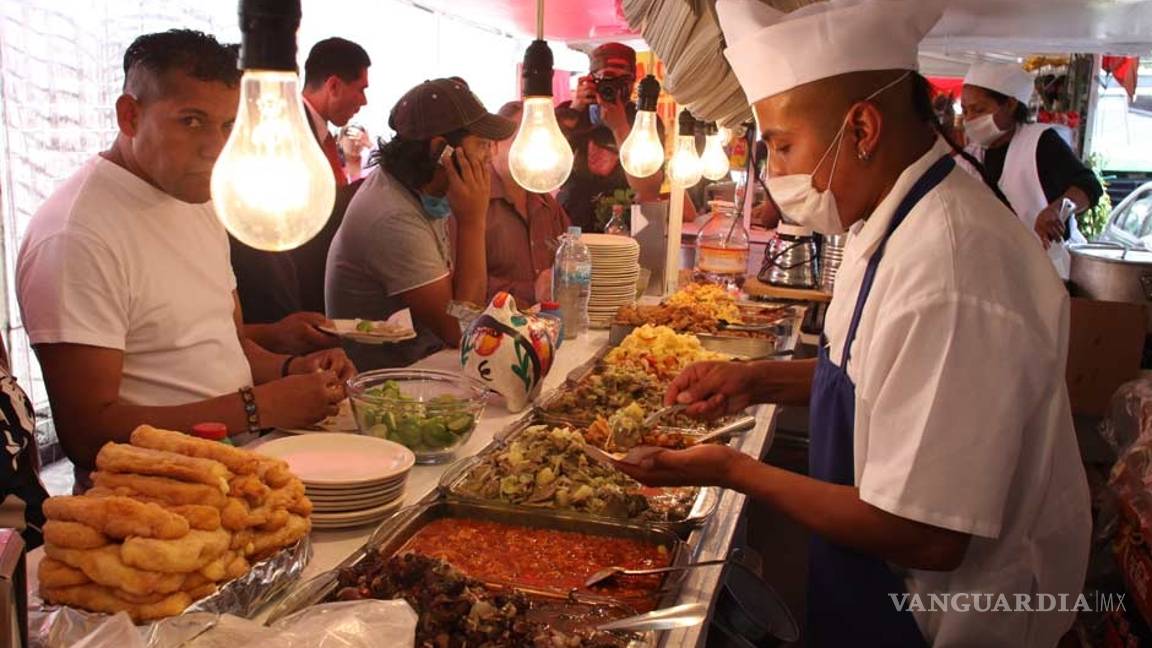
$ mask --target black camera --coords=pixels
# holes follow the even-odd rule
[[[633,80],[630,76],[608,77],[601,76],[594,79],[596,92],[599,97],[606,103],[615,103],[620,97],[624,101],[629,101],[631,94]]]

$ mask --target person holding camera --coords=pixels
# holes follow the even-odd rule
[[[330,317],[385,320],[401,309],[410,309],[418,337],[398,344],[378,346],[346,342],[347,354],[358,359],[361,370],[406,366],[447,346],[458,346],[461,334],[459,321],[446,311],[452,300],[485,305],[487,278],[486,241],[487,215],[492,182],[490,160],[493,142],[510,138],[516,131],[516,122],[488,112],[462,79],[455,77],[425,81],[405,94],[393,108],[388,123],[397,135],[373,152],[370,164],[376,164],[352,199],[331,247],[326,272],[326,311]],[[448,221],[453,216],[456,246],[452,244]]]
[[[574,151],[575,157],[572,173],[560,190],[558,198],[573,223],[587,231],[595,231],[598,227],[595,216],[597,202],[621,189],[632,189],[637,202],[658,201],[664,176],[662,170],[647,178],[639,178],[628,175],[620,164],[619,149],[631,131],[638,107],[631,100],[636,79],[636,53],[632,48],[620,43],[606,43],[596,48],[590,55],[590,74],[581,78],[573,99],[562,103],[556,109],[558,121]],[[664,137],[663,124],[658,124],[661,141]]]

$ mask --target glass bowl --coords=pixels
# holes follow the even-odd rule
[[[385,369],[361,373],[348,381],[348,394],[360,433],[387,439],[402,444],[415,452],[417,463],[440,463],[451,460],[456,449],[469,440],[484,409],[489,391],[478,382],[465,376],[442,371],[403,369]]]

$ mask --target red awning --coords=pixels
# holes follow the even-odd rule
[[[936,94],[950,94],[954,97],[959,98],[963,82],[963,78],[959,77],[927,77],[934,88]]]

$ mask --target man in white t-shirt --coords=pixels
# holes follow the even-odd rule
[[[125,441],[136,426],[145,423],[183,431],[202,421],[224,422],[232,434],[273,426],[296,427],[312,424],[335,412],[345,394],[341,383],[355,371],[342,350],[327,350],[304,356],[278,355],[266,350],[245,336],[230,263],[228,239],[210,204],[210,174],[236,117],[239,95],[236,51],[197,31],[176,30],[139,37],[124,54],[125,91],[115,104],[119,133],[111,148],[90,160],[52,195],[31,220],[17,262],[17,290],[25,327],[41,363],[61,443],[82,477],[106,441]]]

